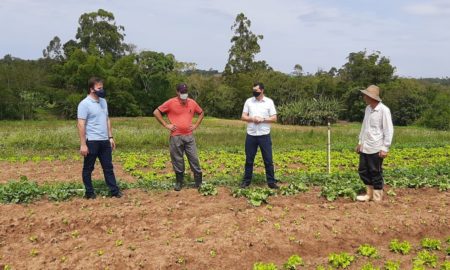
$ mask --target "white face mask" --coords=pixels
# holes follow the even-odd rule
[[[186,100],[188,97],[188,93],[184,93],[186,94],[180,94],[180,98],[184,100]]]

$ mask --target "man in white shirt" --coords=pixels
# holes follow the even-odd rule
[[[363,94],[363,98],[367,105],[364,118],[359,136],[359,142],[356,148],[356,152],[360,154],[359,170],[358,170],[360,177],[366,186],[366,195],[357,196],[357,201],[368,201],[372,200],[378,202],[382,200],[383,194],[383,188],[384,182],[382,172],[382,167],[383,159],[387,157],[392,140],[394,131],[390,109],[382,103],[379,94],[379,87],[372,85],[364,90],[360,90]]]
[[[244,105],[243,111],[241,119],[247,123],[247,133],[245,145],[246,158],[244,178],[240,186],[242,188],[246,188],[250,185],[253,173],[253,167],[255,157],[258,147],[260,147],[265,167],[267,183],[270,189],[278,189],[275,179],[272,152],[272,143],[270,135],[270,124],[277,122],[277,114],[273,100],[264,96],[264,87],[263,83],[255,83],[253,87],[253,97],[247,99]]]

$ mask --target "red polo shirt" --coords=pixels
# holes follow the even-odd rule
[[[181,100],[177,96],[168,100],[157,108],[162,113],[166,113],[170,122],[178,128],[176,130],[171,132],[171,136],[184,135],[191,135],[192,131],[189,129],[192,124],[192,120],[195,114],[201,114],[203,111],[201,107],[197,104],[195,100],[188,98],[185,104],[182,104]]]

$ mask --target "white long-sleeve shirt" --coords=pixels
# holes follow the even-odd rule
[[[367,154],[373,154],[382,151],[388,152],[391,145],[394,131],[391,114],[389,108],[380,102],[374,109],[369,105],[366,107],[364,119],[362,124],[361,131],[359,135],[359,143],[361,146],[361,152]]]

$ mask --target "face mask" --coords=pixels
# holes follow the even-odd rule
[[[101,98],[105,98],[106,95],[106,91],[102,88],[93,92],[97,95],[97,96]]]
[[[255,97],[259,97],[262,92],[253,91],[253,96]]]
[[[180,98],[183,100],[186,100],[188,97],[188,93],[184,93],[186,94],[180,94]]]

